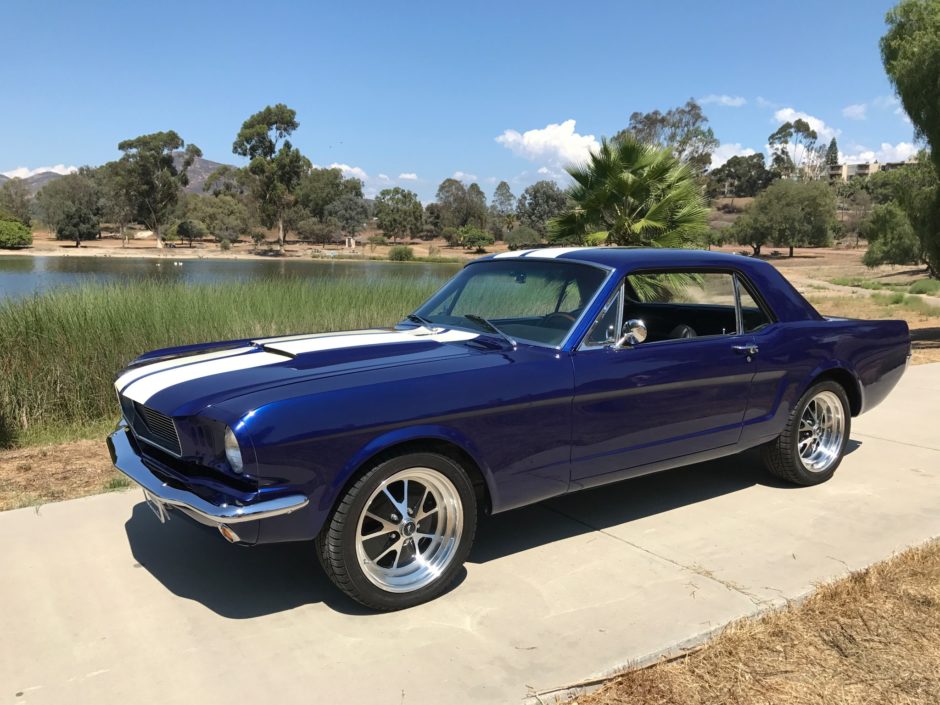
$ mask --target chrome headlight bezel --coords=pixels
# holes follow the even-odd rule
[[[231,469],[237,474],[242,474],[244,471],[244,465],[242,452],[238,440],[233,431],[230,427],[226,426],[224,434],[224,449],[226,458]]]

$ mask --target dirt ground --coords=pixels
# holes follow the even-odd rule
[[[599,690],[571,701],[568,705],[710,705],[722,703],[756,705],[802,705],[935,704],[940,702],[940,542],[914,549],[821,588],[803,603],[763,617],[734,623],[701,649],[683,658],[627,673],[610,681]]]
[[[74,498],[116,489],[126,488],[130,484],[113,467],[103,438],[52,445],[38,446],[8,450],[0,450],[0,511]]]
[[[252,242],[246,241],[232,244],[231,249],[224,252],[216,242],[195,242],[193,248],[184,242],[173,243],[173,247],[158,248],[154,238],[137,240],[131,239],[124,245],[122,239],[115,235],[105,234],[101,239],[83,242],[81,248],[76,248],[74,242],[57,240],[49,231],[34,231],[33,247],[4,251],[4,255],[30,256],[168,258],[176,260],[195,258],[200,259],[271,259],[272,254],[259,254]],[[291,241],[286,244],[284,257],[295,259],[337,256],[386,259],[391,246],[395,244],[407,244],[413,249],[415,257],[440,257],[472,260],[479,255],[461,248],[452,248],[443,240],[403,242],[373,247],[365,243],[369,236],[380,233],[376,231],[367,231],[359,234],[359,239],[363,244],[354,250],[338,245],[316,245]],[[499,252],[507,249],[503,243],[498,243],[487,252]],[[268,240],[267,245],[276,246],[276,240]]]

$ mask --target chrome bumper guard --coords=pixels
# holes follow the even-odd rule
[[[162,522],[166,519],[166,506],[176,507],[220,525],[225,525],[265,519],[288,514],[306,506],[309,501],[306,496],[295,494],[241,506],[230,504],[215,505],[191,492],[169,486],[146,467],[132,445],[126,425],[122,424],[108,437],[107,441],[113,464],[130,479],[142,487],[146,498]]]

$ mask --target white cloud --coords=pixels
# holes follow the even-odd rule
[[[599,148],[599,141],[592,135],[581,135],[575,131],[576,122],[573,118],[558,124],[550,124],[543,128],[530,130],[523,133],[510,129],[495,138],[498,143],[506,147],[516,154],[532,161],[558,167],[573,163],[581,163],[587,159],[591,151]]]
[[[369,178],[367,173],[361,168],[342,163],[331,163],[328,168],[334,169],[338,169],[347,177],[351,176],[364,181]]]
[[[79,170],[76,166],[67,166],[63,164],[58,164],[53,166],[42,166],[32,169],[25,167],[18,167],[12,170],[0,173],[10,178],[20,178],[25,179],[40,173],[47,172],[52,172],[63,175],[73,173]]]
[[[398,178],[401,180],[417,181],[418,177],[416,173],[410,172],[404,172],[399,174]]]
[[[863,103],[858,104],[852,104],[847,106],[842,109],[842,114],[845,118],[853,120],[865,120],[866,118],[867,105]]]
[[[913,143],[899,142],[898,144],[882,143],[879,149],[873,150],[860,145],[853,145],[854,149],[851,153],[840,153],[840,163],[869,163],[877,161],[881,163],[890,162],[903,162],[918,153],[918,148]]]
[[[761,96],[758,96],[755,101],[758,107],[768,109],[776,109],[780,107],[779,104],[770,101]]]
[[[739,96],[731,96],[723,94],[719,95],[715,94],[710,94],[699,98],[699,103],[704,104],[716,104],[727,107],[740,107],[746,104],[746,98]]]
[[[378,175],[378,179],[382,181],[389,181],[390,177],[387,175],[383,173],[379,173]]]
[[[873,105],[881,109],[886,109],[898,106],[900,101],[894,96],[877,96],[872,102]]]
[[[477,180],[477,175],[472,174],[457,170],[452,176],[452,178],[461,181],[466,181],[473,182]]]
[[[822,120],[816,117],[789,107],[780,109],[775,111],[772,122],[779,123],[790,122],[800,119],[806,121],[817,134],[820,140],[828,141],[832,138],[841,135],[841,130],[829,126]]]
[[[757,153],[754,149],[742,147],[741,143],[722,143],[712,154],[712,159],[710,167],[712,169],[718,168],[728,161],[732,156],[749,156]]]

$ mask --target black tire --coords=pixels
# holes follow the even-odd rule
[[[829,379],[810,386],[793,409],[783,432],[778,438],[762,448],[762,456],[766,467],[772,474],[796,485],[808,486],[822,483],[831,478],[843,459],[851,430],[851,416],[850,405],[844,388],[839,384]],[[844,427],[840,444],[833,460],[823,469],[816,471],[808,469],[804,464],[799,452],[800,421],[809,404],[823,392],[830,392],[836,396],[841,404]]]
[[[359,478],[340,499],[328,518],[316,541],[318,557],[326,574],[337,587],[353,599],[371,609],[389,611],[407,608],[434,599],[447,589],[456,578],[470,550],[475,534],[477,522],[477,504],[474,489],[465,471],[452,459],[436,453],[409,453],[386,460],[374,466]],[[363,568],[356,552],[360,518],[367,509],[367,504],[387,479],[409,469],[431,470],[447,479],[459,498],[462,528],[457,533],[456,546],[443,570],[430,583],[406,592],[394,592],[375,584]],[[407,534],[402,532],[400,538],[404,538]]]

